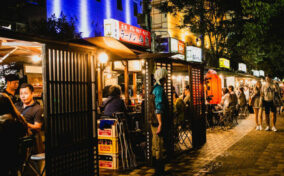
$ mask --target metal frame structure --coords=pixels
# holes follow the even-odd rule
[[[181,63],[188,68],[188,72],[190,80],[191,90],[191,103],[192,111],[194,115],[191,117],[192,121],[192,137],[193,147],[197,148],[202,145],[206,142],[206,133],[205,112],[204,85],[203,87],[204,78],[203,71],[204,73],[204,68],[203,64],[191,63],[179,60],[172,59],[168,58],[161,58],[157,59],[146,59],[145,64],[145,78],[144,82],[145,86],[145,105],[146,103],[145,112],[146,115],[145,120],[145,127],[147,127],[146,140],[146,158],[149,164],[150,164],[152,160],[151,149],[151,132],[150,125],[148,117],[151,110],[148,103],[150,94],[154,83],[153,78],[154,70],[161,67],[167,69],[168,73],[168,81],[164,87],[166,92],[168,96],[169,104],[169,119],[171,125],[168,130],[169,130],[169,135],[167,139],[169,139],[169,144],[168,153],[171,154],[182,152],[180,150],[176,150],[174,146],[175,145],[174,134],[175,127],[173,121],[173,104],[172,89],[171,91],[173,85],[172,80],[173,64],[174,62]],[[187,138],[190,136],[186,136]]]

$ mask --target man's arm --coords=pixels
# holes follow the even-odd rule
[[[33,130],[40,131],[42,126],[42,123],[40,122],[35,122],[34,124],[28,123],[27,124],[29,128]]]
[[[41,107],[35,114],[34,124],[28,123],[28,127],[33,130],[40,131],[44,120],[43,117],[43,110]]]
[[[162,126],[162,122],[161,118],[162,120],[161,114],[156,114],[156,117],[158,121],[159,126],[158,124],[157,134],[159,134],[161,132]]]

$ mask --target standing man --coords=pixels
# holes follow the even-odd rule
[[[25,118],[28,123],[28,128],[30,128],[34,133],[40,131],[43,123],[43,109],[40,104],[36,101],[34,99],[34,89],[32,85],[25,83],[23,83],[20,87],[20,98],[22,102],[17,103],[16,106],[18,110]]]
[[[19,77],[17,75],[13,74],[10,74],[5,76],[6,84],[6,89],[2,91],[4,92],[2,93],[6,93],[11,99],[14,104],[18,102],[19,100],[20,99],[16,96],[16,92],[19,86]]]
[[[277,130],[275,126],[276,124],[276,108],[274,104],[275,92],[275,86],[272,81],[272,75],[268,74],[266,77],[266,81],[263,87],[262,88],[262,94],[263,106],[265,110],[265,117],[267,126],[265,130],[268,131],[270,130],[270,119],[269,114],[270,116],[270,110],[273,114],[273,127],[271,128],[275,133]]]
[[[165,153],[164,140],[167,140],[165,136],[165,131],[170,129],[165,129],[167,126],[167,121],[166,123],[169,106],[168,108],[168,100],[165,92],[163,86],[167,81],[167,70],[163,68],[160,68],[155,71],[154,77],[156,81],[155,85],[152,91],[152,95],[150,95],[154,97],[150,99],[155,102],[153,102],[155,107],[154,108],[155,110],[154,115],[152,115],[151,129],[152,133],[152,148],[153,164],[155,168],[155,175],[164,175],[165,157]]]

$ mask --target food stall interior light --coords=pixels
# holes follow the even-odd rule
[[[111,74],[107,74],[107,78],[110,79],[111,79],[112,75]]]
[[[187,76],[186,75],[185,80],[189,81],[189,76]]]
[[[41,57],[37,55],[36,55],[32,56],[33,63],[34,62],[39,62],[41,59]]]
[[[98,57],[98,58],[100,62],[100,63],[104,64],[107,63],[108,59],[108,55],[105,53],[100,53]]]
[[[178,76],[177,78],[179,82],[180,81],[182,80],[182,76]]]

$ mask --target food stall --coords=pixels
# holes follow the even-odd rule
[[[43,106],[44,112],[44,135],[42,136],[45,146],[45,168],[47,176],[62,175],[98,175],[97,149],[96,134],[93,129],[96,127],[96,108],[95,99],[96,95],[95,90],[96,86],[95,82],[96,52],[96,47],[74,43],[70,43],[53,41],[13,32],[8,30],[1,30],[0,41],[0,83],[1,89],[5,88],[5,75],[12,74],[17,74],[20,78],[20,83],[28,83],[33,85],[35,89],[35,98]]]

